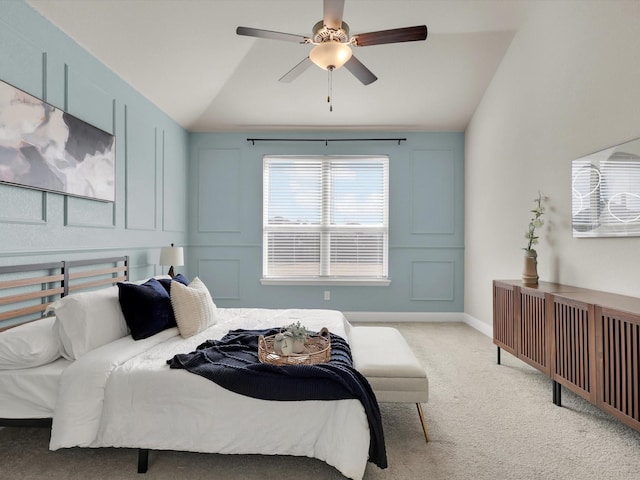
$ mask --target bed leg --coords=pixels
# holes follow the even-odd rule
[[[147,472],[148,466],[148,460],[149,450],[147,449],[139,449],[138,452],[138,472],[139,474],[143,474]]]

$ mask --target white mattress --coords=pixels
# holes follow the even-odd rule
[[[0,370],[0,403],[1,407],[0,418],[19,419],[52,418],[54,411],[58,394],[59,383],[62,373],[72,361],[61,358],[51,363],[43,366],[25,369],[13,370]]]

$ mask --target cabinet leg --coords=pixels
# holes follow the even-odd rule
[[[500,347],[497,347],[497,364],[500,365],[501,363],[501,351]]]
[[[553,381],[553,403],[557,406],[561,406],[561,384],[556,381]]]

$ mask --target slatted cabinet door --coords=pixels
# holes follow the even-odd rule
[[[500,347],[504,349],[548,375],[554,381],[553,402],[561,406],[560,385],[569,389],[640,432],[640,298],[620,295],[541,281],[538,286],[526,286],[519,280],[493,280],[494,317],[494,342],[498,347],[498,363],[500,363]]]
[[[596,343],[598,363],[598,386],[597,405],[640,431],[640,316],[630,314],[604,307],[596,307]]]
[[[551,378],[592,403],[596,402],[596,383],[595,346],[594,305],[580,301],[556,295],[553,301],[553,313],[550,317],[549,331],[551,344]]]
[[[549,294],[536,288],[528,288],[524,285],[520,289],[520,306],[516,321],[518,330],[517,334],[518,348],[517,357],[548,375],[550,374],[549,349],[547,326],[547,308]]]
[[[498,281],[493,281],[493,338],[494,344],[517,357],[516,330],[514,316],[514,301],[517,301],[517,295],[518,287]]]

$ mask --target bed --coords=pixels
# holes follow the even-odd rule
[[[362,402],[357,399],[286,401],[263,400],[235,393],[188,371],[169,368],[167,361],[176,355],[191,352],[207,341],[222,339],[231,329],[261,330],[300,322],[314,332],[326,326],[332,333],[348,340],[350,325],[340,312],[328,310],[215,308],[215,323],[202,326],[199,331],[183,339],[184,315],[180,303],[175,303],[176,325],[134,340],[138,330],[127,316],[122,334],[125,304],[119,305],[117,282],[133,289],[153,281],[128,282],[128,258],[119,258],[30,266],[39,275],[35,291],[23,292],[28,282],[22,278],[27,270],[16,267],[1,267],[0,274],[8,274],[20,280],[0,281],[0,289],[18,289],[18,293],[2,294],[0,320],[16,318],[15,312],[38,317],[44,311],[55,315],[7,330],[3,335],[33,326],[58,336],[63,356],[30,368],[7,368],[0,370],[0,425],[51,425],[50,450],[72,447],[118,447],[139,449],[138,472],[147,471],[148,450],[175,450],[207,453],[289,455],[317,458],[334,467],[346,477],[359,480],[363,477],[370,455],[370,425]],[[74,333],[65,336],[63,316],[69,317],[69,307],[72,311]],[[198,279],[177,286],[169,279],[172,290],[187,289]],[[105,327],[118,315],[117,327]],[[32,306],[23,306],[25,301],[37,302]],[[158,277],[158,281],[168,282],[166,277]]]

